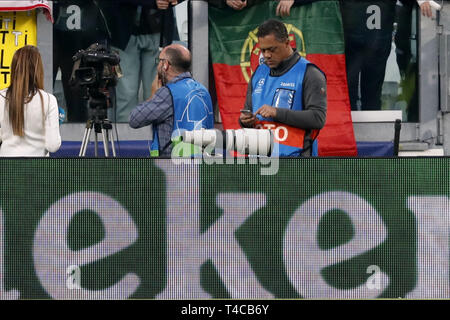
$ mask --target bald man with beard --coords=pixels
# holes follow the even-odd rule
[[[182,132],[203,129],[212,129],[214,125],[212,101],[209,93],[205,87],[194,79],[189,71],[191,66],[191,52],[183,46],[178,44],[172,44],[163,49],[156,60],[157,68],[157,76],[153,82],[151,98],[134,108],[129,117],[129,123],[132,128],[139,128],[153,124],[153,140],[151,148],[151,155],[164,157],[179,156],[190,156],[197,152],[194,148],[183,148],[180,155],[180,148],[172,148],[179,142],[179,138]],[[171,153],[176,150],[175,154]]]

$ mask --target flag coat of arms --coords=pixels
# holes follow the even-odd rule
[[[224,129],[235,129],[240,127],[238,120],[240,111],[244,105],[248,82],[256,68],[262,61],[256,35],[259,24],[268,19],[273,18],[279,19],[286,25],[292,46],[296,48],[301,55],[319,67],[327,76],[327,120],[325,126],[319,133],[319,156],[357,156],[357,151],[352,122],[348,92],[345,61],[343,28],[339,5],[339,1],[320,1],[309,4],[291,8],[290,16],[283,18],[275,16],[277,1],[266,1],[240,11],[235,11],[229,7],[221,9],[209,6],[209,44],[213,67],[218,103]]]

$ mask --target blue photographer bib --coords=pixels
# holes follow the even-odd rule
[[[278,108],[285,108],[293,110],[303,110],[302,92],[303,82],[307,66],[310,62],[302,57],[288,72],[283,75],[278,77],[270,76],[270,68],[264,64],[259,66],[256,70],[252,78],[252,86],[253,90],[252,94],[253,114],[263,105],[269,105]],[[265,118],[259,115],[255,128],[260,128],[273,130],[275,142],[273,156],[300,156],[303,149],[305,130],[294,127],[274,121],[272,118]],[[313,146],[312,155],[317,155],[317,142],[314,141]],[[313,132],[312,137],[315,138],[316,132]]]
[[[214,122],[212,102],[209,93],[203,85],[191,78],[185,78],[174,83],[167,84],[173,98],[174,112],[174,120],[172,136],[173,146],[173,155],[178,157],[183,156],[189,156],[201,153],[201,149],[192,145],[179,142],[177,138],[185,131],[199,130],[203,128],[211,130],[214,126]],[[154,127],[153,134],[153,141],[151,147],[151,155],[156,157],[159,149],[158,135],[156,127]]]

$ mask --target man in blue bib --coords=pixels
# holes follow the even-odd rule
[[[157,76],[152,85],[152,93],[150,99],[137,106],[130,114],[129,123],[132,128],[139,128],[149,125],[153,125],[153,142],[151,148],[151,155],[167,157],[174,156],[191,156],[202,151],[190,145],[183,145],[178,139],[183,131],[199,130],[203,128],[211,130],[214,126],[213,109],[210,94],[204,86],[192,78],[189,71],[191,64],[191,55],[188,49],[179,44],[173,44],[164,48],[157,59]]]
[[[303,156],[317,156],[318,148],[316,138],[321,128],[325,125],[327,104],[326,78],[323,72],[316,66],[300,56],[296,49],[291,48],[288,32],[284,24],[277,20],[271,19],[264,22],[259,26],[257,35],[263,63],[256,69],[248,86],[246,100],[244,108],[251,111],[251,113],[241,113],[239,120],[242,127],[270,129],[274,131],[275,147],[271,155],[275,157],[284,156],[292,157]]]

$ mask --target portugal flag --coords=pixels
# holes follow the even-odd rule
[[[282,18],[274,16],[278,1],[267,1],[239,11],[228,8],[220,9],[209,6],[209,44],[211,53],[219,107],[224,129],[235,129],[240,127],[238,122],[239,112],[244,105],[247,86],[252,74],[260,62],[260,52],[256,35],[259,24],[265,20],[275,18],[284,22],[290,35],[291,45],[297,48],[301,55],[324,71],[327,77],[328,105],[326,126],[319,133],[319,156],[356,156],[357,152],[352,123],[348,93],[344,49],[344,41],[342,21],[338,1],[320,1],[297,7],[291,7],[290,17]]]

